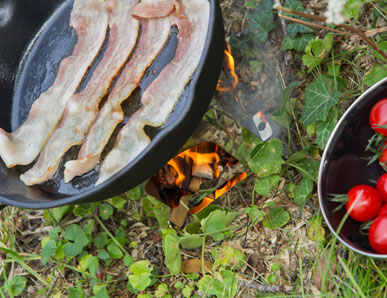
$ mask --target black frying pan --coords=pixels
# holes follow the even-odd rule
[[[221,11],[217,0],[209,0],[211,4],[210,20],[206,43],[200,63],[185,91],[167,121],[161,128],[147,130],[153,138],[150,145],[134,160],[113,177],[98,186],[94,186],[98,173],[94,170],[66,184],[63,180],[63,163],[53,180],[27,188],[18,176],[28,168],[22,166],[9,169],[0,160],[0,205],[10,205],[26,208],[38,209],[49,208],[69,204],[93,202],[106,199],[131,189],[150,177],[179,151],[200,121],[214,93],[222,64],[224,45],[224,32]],[[0,5],[0,127],[8,131],[13,131],[23,123],[34,100],[49,87],[55,77],[59,62],[66,56],[70,54],[76,41],[76,36],[68,24],[72,7],[73,0],[59,0],[55,1],[39,0],[1,0]],[[140,98],[141,94],[154,78],[152,69],[161,70],[172,58],[177,45],[176,31],[147,73],[134,97]],[[77,148],[73,148],[67,156],[76,154]]]

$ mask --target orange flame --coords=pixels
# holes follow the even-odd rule
[[[232,56],[230,47],[228,43],[227,44],[227,49],[224,51],[225,55],[225,60],[227,64],[227,71],[231,77],[230,82],[231,80],[231,86],[224,86],[225,83],[221,80],[218,81],[217,87],[217,91],[222,92],[229,92],[235,89],[238,83],[238,77],[236,73],[235,72],[235,62],[233,56]]]
[[[209,197],[204,197],[200,204],[196,206],[189,209],[189,213],[191,214],[195,214],[201,211],[215,200],[225,193],[229,190],[239,182],[245,179],[247,176],[246,172],[243,172],[238,174],[231,179],[222,187],[216,190],[215,189],[214,195],[214,199],[213,199]]]
[[[262,112],[264,111],[258,111],[257,114],[258,118],[262,119],[263,122],[267,123],[268,122],[264,113]]]

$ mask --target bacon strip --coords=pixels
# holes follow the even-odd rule
[[[144,125],[161,126],[167,119],[184,90],[192,75],[197,67],[200,60],[206,39],[209,21],[209,2],[206,0],[184,0],[182,4],[183,6],[183,11],[187,18],[179,18],[175,17],[174,23],[178,26],[179,32],[178,38],[179,42],[175,57],[162,71],[144,93],[142,99],[143,106],[132,116],[120,132],[113,149],[106,157],[102,165],[100,175],[96,184],[100,184],[116,173],[136,157],[140,153],[145,149],[150,142],[144,131]]]
[[[121,74],[103,107],[99,113],[80,149],[78,156],[78,160],[71,160],[66,163],[64,174],[66,183],[75,177],[83,174],[93,169],[96,165],[104,148],[108,142],[118,123],[122,122],[124,118],[124,113],[120,104],[128,98],[140,82],[146,70],[151,64],[161,50],[168,39],[171,27],[169,18],[158,18],[156,19],[142,19],[141,24],[142,30],[140,40],[134,53],[132,58],[126,66]]]
[[[164,17],[168,16],[173,12],[174,8],[174,1],[176,0],[168,0],[164,1],[160,1],[156,3],[147,3],[143,2],[138,4],[132,11],[132,15],[141,18],[153,18]]]
[[[137,0],[111,0],[106,4],[109,11],[109,25],[110,29],[109,42],[106,50],[102,59],[94,71],[89,83],[81,93],[74,94],[67,103],[61,120],[57,128],[53,133],[48,141],[34,166],[28,171],[19,177],[27,185],[32,185],[40,183],[50,179],[56,172],[62,157],[68,149],[75,145],[81,144],[96,116],[98,111],[98,106],[101,100],[106,94],[111,83],[129,57],[136,43],[139,30],[139,21],[130,15],[131,10],[137,4]]]
[[[33,104],[29,113],[27,120],[14,132],[8,133],[0,128],[0,156],[8,167],[12,167],[16,165],[25,165],[31,163],[37,156],[53,131],[61,118],[64,110],[65,105],[68,100],[76,90],[85,73],[97,55],[105,39],[108,23],[108,18],[104,0],[75,0],[70,20],[70,24],[76,31],[78,38],[76,46],[74,48],[72,55],[62,60],[55,81],[48,90],[39,96]]]

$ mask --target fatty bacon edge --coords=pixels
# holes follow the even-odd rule
[[[191,77],[198,65],[203,51],[207,35],[210,7],[208,0],[185,0],[182,4],[184,17],[180,12],[178,18],[175,13],[170,16],[172,25],[176,24],[179,30],[178,39],[178,45],[175,56],[171,62],[164,68],[158,76],[145,91],[141,100],[143,105],[129,120],[125,126],[120,131],[114,147],[104,160],[101,169],[99,178],[96,184],[100,184],[112,176],[134,159],[140,153],[147,147],[150,142],[149,137],[144,133],[144,125],[161,126],[167,119],[184,90]]]
[[[67,101],[74,94],[86,72],[100,50],[106,35],[108,23],[108,18],[104,0],[75,0],[72,11],[70,21],[70,26],[73,27],[77,35],[78,39],[71,56],[64,58],[60,64],[58,73],[54,82],[47,91],[41,94],[35,101],[32,106],[27,119],[15,132],[9,133],[0,128],[0,155],[7,167],[13,167],[17,165],[26,165],[31,163],[37,156],[57,125],[62,116]]]
[[[19,177],[28,186],[44,182],[52,178],[57,171],[61,158],[72,146],[81,144],[84,138],[96,117],[99,103],[106,94],[113,80],[130,56],[136,44],[139,28],[139,21],[131,15],[132,8],[137,4],[137,0],[108,0],[105,7],[108,11],[109,29],[110,27],[108,45],[101,60],[94,71],[91,78],[86,87],[82,92],[75,94],[68,100],[61,120],[42,151],[38,160],[32,168]]]

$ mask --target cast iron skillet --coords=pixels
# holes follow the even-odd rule
[[[0,205],[10,205],[24,208],[39,209],[55,207],[67,204],[87,203],[103,200],[131,189],[150,177],[179,151],[200,121],[214,93],[222,64],[224,45],[224,32],[221,11],[217,0],[209,0],[211,5],[209,26],[206,43],[200,63],[185,91],[168,120],[154,135],[151,144],[134,160],[113,177],[98,186],[93,186],[98,174],[94,170],[65,184],[63,180],[63,161],[59,171],[52,181],[28,188],[19,179],[20,173],[26,170],[26,166],[9,169],[0,160]],[[48,1],[44,0],[3,0],[0,4],[0,127],[8,131],[13,131],[23,123],[34,100],[52,84],[61,59],[71,53],[77,37],[73,30],[68,26],[73,0]],[[152,79],[153,69],[157,72],[172,59],[176,48],[176,33],[174,33],[158,58],[150,68],[137,93],[141,94]]]

